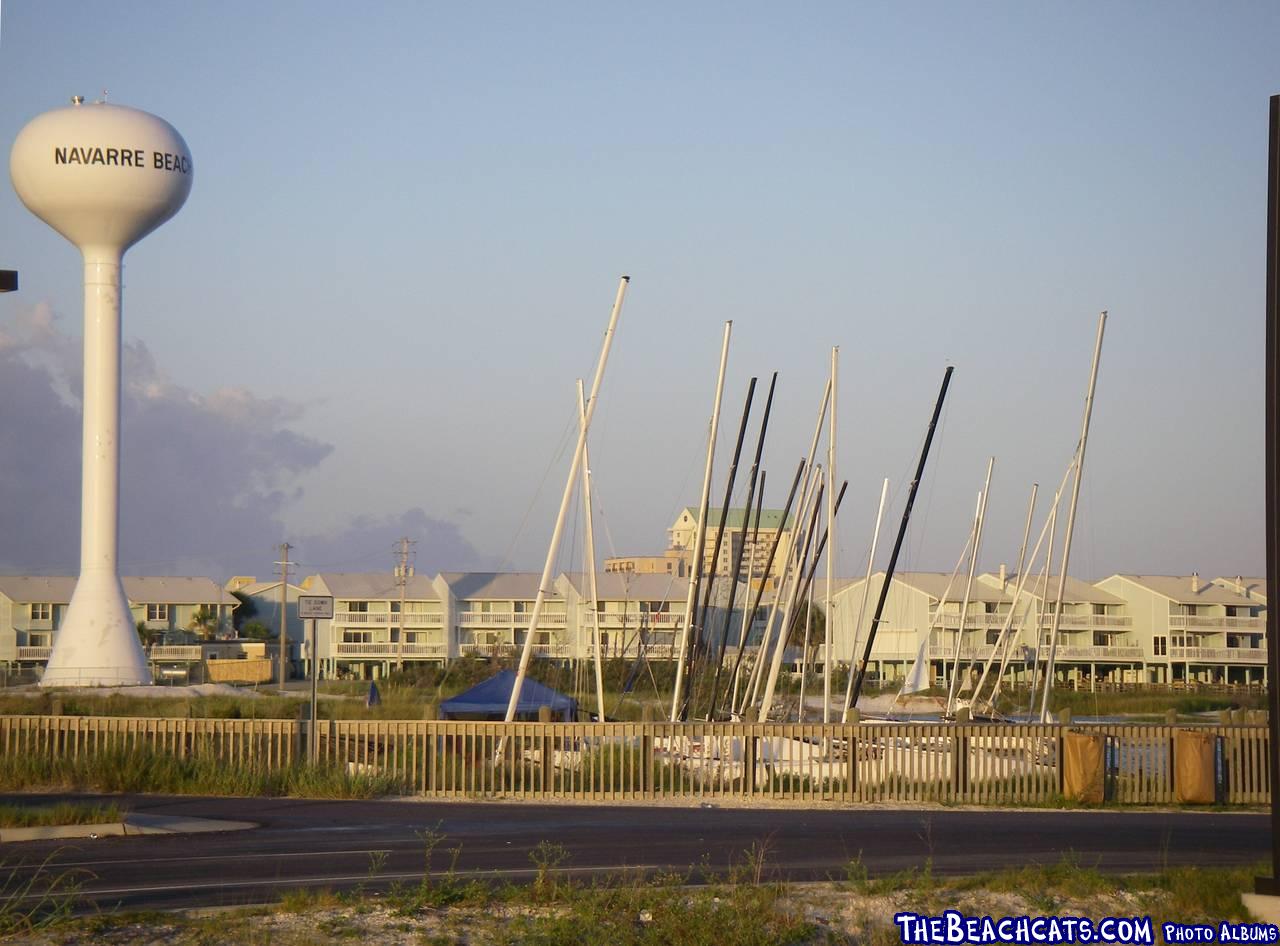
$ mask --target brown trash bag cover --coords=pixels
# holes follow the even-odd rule
[[[1063,737],[1063,793],[1066,798],[1092,804],[1101,804],[1105,801],[1104,735],[1077,731],[1067,731]]]
[[[1186,804],[1212,804],[1216,801],[1215,754],[1215,733],[1198,730],[1178,730],[1175,734],[1174,757],[1174,793],[1176,802]]]

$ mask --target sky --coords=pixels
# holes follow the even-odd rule
[[[304,572],[390,570],[397,537],[415,539],[418,571],[542,567],[569,465],[579,376],[591,380],[619,275],[632,276],[590,437],[598,555],[659,553],[679,509],[698,500],[723,321],[735,323],[713,493],[719,501],[748,378],[780,374],[764,457],[768,505],[781,507],[795,462],[807,451],[833,346],[840,346],[836,474],[849,484],[834,544],[838,574],[864,570],[882,477],[892,479],[886,537],[894,531],[944,367],[955,376],[900,568],[950,570],[965,541],[989,456],[996,458],[980,567],[1016,560],[1031,483],[1040,483],[1039,521],[1077,443],[1099,311],[1109,311],[1071,564],[1071,573],[1261,574],[1264,568],[1262,444],[1267,97],[1280,91],[1280,7],[1273,3],[1078,3],[551,4],[325,3],[113,4],[9,0],[0,7],[0,143],[75,93],[155,112],[182,132],[195,161],[187,205],[126,256],[121,569],[128,574],[268,574],[285,539]],[[81,277],[77,251],[24,209],[6,182],[0,188],[0,267],[20,270],[21,291],[0,298],[0,570],[73,573],[78,560]],[[581,568],[583,517],[575,502],[557,567]],[[760,419],[757,399],[739,491]]]

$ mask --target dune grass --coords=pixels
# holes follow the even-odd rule
[[[126,811],[116,804],[61,802],[54,805],[34,804],[30,805],[10,804],[0,804],[0,828],[13,828],[117,823],[123,820]]]
[[[274,767],[250,760],[231,765],[211,753],[199,752],[182,757],[141,748],[111,750],[77,757],[21,756],[0,756],[0,791],[84,791],[88,792],[190,794],[236,796],[287,796],[338,799],[361,799],[400,793],[405,789],[398,778],[380,773],[354,772],[333,765]]]

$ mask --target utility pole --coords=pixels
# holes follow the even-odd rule
[[[395,575],[400,594],[396,671],[403,671],[403,660],[405,636],[405,616],[407,580],[413,573],[412,566],[408,565],[411,548],[416,544],[407,537],[401,537],[397,543],[398,564]]]
[[[280,570],[281,581],[280,586],[280,624],[278,636],[279,648],[279,658],[278,677],[280,690],[284,691],[287,678],[288,644],[287,626],[288,606],[287,595],[290,565],[289,554],[293,546],[286,541],[280,547],[281,560],[274,563]]]

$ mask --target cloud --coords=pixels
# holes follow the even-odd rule
[[[395,549],[401,537],[407,537],[416,543],[413,560],[417,574],[435,574],[441,571],[482,570],[496,568],[496,562],[480,555],[463,536],[454,523],[431,517],[422,508],[413,508],[397,515],[381,517],[359,516],[346,528],[335,534],[299,537],[296,542],[301,573],[356,571],[390,571],[395,562]]]
[[[332,445],[288,428],[304,410],[286,399],[259,397],[243,387],[226,387],[204,395],[184,388],[166,375],[144,343],[135,341],[124,345],[121,447],[121,571],[127,574],[203,574],[219,579],[239,572],[270,574],[271,551],[286,535],[281,511],[301,495],[301,480],[335,450]],[[49,306],[25,307],[0,326],[0,441],[7,445],[0,453],[0,570],[36,573],[76,573],[78,564],[82,362],[80,338],[62,333]],[[297,541],[313,561],[348,561],[354,552],[385,545],[384,554],[362,567],[390,570],[390,541],[406,534],[419,541],[419,558],[452,569],[479,561],[476,553],[453,525],[417,509],[383,519],[360,516],[338,534]]]

